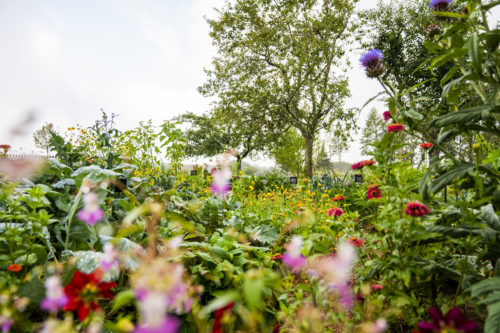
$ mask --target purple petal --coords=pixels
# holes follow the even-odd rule
[[[435,307],[431,307],[428,312],[433,321],[437,324],[445,320],[442,313],[440,309]]]
[[[305,266],[306,262],[306,258],[302,255],[300,255],[297,257],[292,256],[287,253],[285,253],[282,258],[282,261],[288,266],[292,268],[292,270],[297,271],[295,272],[300,271],[301,268]]]
[[[133,332],[136,333],[175,333],[177,332],[180,325],[179,326],[179,321],[175,318],[171,317],[167,317],[159,327],[148,327],[140,326],[136,328]]]
[[[420,332],[421,333],[432,333],[436,330],[440,330],[440,328],[437,324],[428,322],[419,322],[418,324],[418,328]]]
[[[446,324],[450,324],[453,323],[457,325],[460,325],[464,320],[465,319],[461,311],[458,307],[453,307],[453,308],[449,310],[445,316],[444,320]]]

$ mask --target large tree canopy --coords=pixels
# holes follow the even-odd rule
[[[305,142],[305,154],[306,174],[311,177],[313,170],[312,156],[315,137],[320,129],[330,127],[334,122],[340,128],[349,130],[353,125],[352,120],[356,111],[344,107],[343,102],[349,95],[348,84],[344,75],[345,65],[344,50],[349,33],[349,26],[356,1],[348,0],[333,0],[324,2],[317,0],[238,0],[226,3],[216,19],[208,20],[211,30],[210,34],[219,54],[213,60],[213,68],[207,71],[209,81],[199,89],[204,95],[217,97],[216,108],[222,113],[230,111],[232,120],[249,119],[259,119],[262,128],[272,123],[289,124],[300,132]],[[239,122],[243,126],[251,125]]]

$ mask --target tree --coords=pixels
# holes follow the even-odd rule
[[[230,109],[222,106],[219,111],[231,111],[233,115],[240,115],[250,114],[249,119],[260,119],[263,124],[276,123],[291,125],[301,133],[305,146],[305,159],[306,175],[310,177],[313,172],[313,149],[316,136],[320,129],[326,129],[335,123],[339,129],[350,129],[355,125],[352,121],[356,110],[343,107],[343,102],[349,95],[347,79],[340,73],[346,68],[343,57],[347,39],[350,35],[349,22],[352,17],[356,0],[331,0],[321,5],[319,0],[238,0],[228,3],[219,13],[219,18],[212,20],[208,20],[211,30],[210,34],[219,55],[213,59],[213,69],[207,70],[208,82],[199,89],[206,96],[218,96],[216,105],[220,106],[231,105]],[[230,119],[242,119],[236,116]],[[260,107],[254,108],[257,103]]]
[[[42,149],[46,150],[46,155],[48,158],[50,147],[51,147],[50,142],[53,133],[57,133],[56,132],[52,123],[46,123],[41,129],[37,130],[33,133],[33,139],[36,147]]]
[[[348,150],[349,149],[349,145],[348,140],[347,138],[334,132],[330,135],[328,140],[330,156],[332,157],[337,155],[338,159],[339,164],[342,160],[342,153]]]
[[[362,135],[360,140],[361,146],[361,153],[366,156],[367,155],[371,155],[375,148],[371,145],[382,138],[386,131],[385,123],[382,114],[373,107],[369,113],[364,126],[362,130]]]
[[[304,141],[295,128],[290,128],[277,142],[271,153],[277,164],[283,170],[290,172],[296,176],[299,176],[304,173],[304,156],[305,146]]]
[[[327,153],[326,152],[324,144],[321,144],[318,151],[315,164],[316,170],[327,171],[333,169],[333,164],[330,159]]]

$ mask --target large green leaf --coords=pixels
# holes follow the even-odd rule
[[[460,110],[452,113],[448,113],[433,120],[430,125],[436,127],[442,127],[453,124],[464,124],[470,121],[474,120],[478,120],[484,115],[483,112],[490,112],[494,110],[496,106],[490,105],[481,105],[478,106]]]
[[[110,170],[103,169],[95,165],[88,166],[82,167],[75,171],[71,176],[75,178],[76,185],[80,187],[83,178],[87,177],[90,181],[95,182],[100,182],[109,180],[117,178],[120,174],[114,171]]]
[[[472,164],[463,162],[455,166],[455,168],[441,175],[435,179],[432,183],[430,187],[430,193],[436,193],[442,189],[446,186],[450,184],[456,179],[464,177],[467,173],[476,167]]]
[[[500,232],[500,219],[495,212],[494,207],[490,204],[482,207],[481,206],[479,218],[480,216],[488,225],[490,227],[495,230]]]

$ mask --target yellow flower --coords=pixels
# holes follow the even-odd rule
[[[254,188],[251,184],[249,187],[249,190],[253,191],[254,189]],[[252,181],[252,183],[253,183],[253,182]]]

